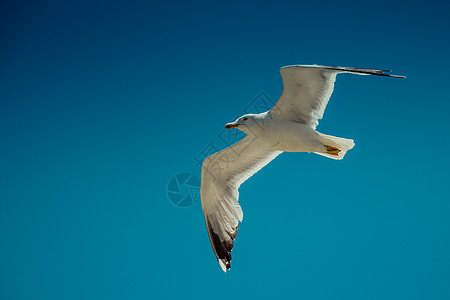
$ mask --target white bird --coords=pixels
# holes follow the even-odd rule
[[[315,131],[318,121],[322,118],[326,106],[333,91],[336,75],[342,73],[349,73],[361,75],[375,75],[402,78],[405,77],[386,74],[387,70],[380,70],[312,65],[295,65],[283,67],[280,71],[283,82],[283,92],[276,104],[271,110],[258,114],[247,114],[239,118],[234,122],[226,124],[225,129],[236,128],[247,134],[241,141],[206,158],[202,164],[201,185],[200,191],[202,207],[211,244],[220,266],[224,272],[230,268],[231,252],[239,224],[242,220],[244,214],[238,202],[239,195],[238,190],[241,184],[283,152],[311,152],[334,159],[342,159],[348,150],[352,149],[354,145],[353,140],[326,135]]]

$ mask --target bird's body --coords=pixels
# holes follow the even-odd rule
[[[353,140],[335,137],[319,133],[315,129],[323,114],[333,90],[336,75],[340,73],[349,73],[361,75],[374,75],[394,77],[403,77],[385,74],[385,70],[378,70],[320,66],[290,66],[281,68],[284,89],[280,98],[272,109],[260,114],[247,114],[226,125],[227,129],[236,128],[246,133],[246,137],[236,144],[206,158],[202,166],[202,174],[200,194],[210,241],[219,264],[224,272],[230,268],[231,252],[239,223],[243,217],[243,212],[238,202],[239,194],[238,190],[241,184],[283,152],[312,152],[330,158],[339,160],[343,158],[348,150],[352,149],[354,145]]]
[[[273,150],[288,152],[311,152],[326,153],[327,149],[323,144],[326,139],[319,133],[309,126],[304,124],[282,119],[269,111],[259,114],[251,115],[256,125],[249,129],[243,127],[241,130],[251,137],[255,137],[266,147]]]

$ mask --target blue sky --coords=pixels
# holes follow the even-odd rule
[[[306,2],[213,2],[81,1],[2,1],[0,12],[0,289],[1,299],[262,299],[450,299],[450,254],[449,129],[450,93],[448,87],[450,40],[449,4],[443,1],[413,2],[388,1],[366,2],[336,1]],[[180,210],[167,199],[167,183],[178,172],[201,174],[193,158],[222,132],[224,124],[235,119],[262,90],[275,101],[283,90],[279,68],[287,64],[319,64],[392,69],[394,74],[407,75],[407,79],[339,75],[332,99],[317,130],[324,133],[354,139],[356,145],[341,162],[311,154],[289,153],[280,156],[240,188],[244,217],[234,246],[231,272],[223,275],[210,248],[200,204]]]

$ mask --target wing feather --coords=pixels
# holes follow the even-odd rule
[[[233,242],[237,235],[237,231],[239,224],[243,217],[243,213],[238,201],[239,195],[238,190],[241,184],[250,177],[261,169],[282,152],[273,150],[266,148],[255,138],[248,136],[236,144],[206,158],[202,166],[201,187],[200,191],[201,195],[201,200],[210,241],[217,259],[221,267],[224,272],[230,268],[231,255],[231,251],[233,247]]]
[[[365,69],[344,67],[337,67],[313,65],[309,66],[305,65],[295,65],[281,68],[280,72],[283,80],[283,91],[281,97],[270,112],[286,120],[302,123],[311,126],[314,130],[318,124],[318,120],[322,118],[326,107],[333,91],[336,75],[340,73],[349,73],[361,75],[374,75],[400,78],[404,78],[404,76],[385,74],[388,70]]]

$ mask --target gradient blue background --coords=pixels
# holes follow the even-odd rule
[[[337,1],[268,3],[260,2],[196,2],[192,3],[133,1],[1,1],[0,16],[0,295],[2,299],[381,299],[450,299],[450,259],[449,124],[450,98],[449,85],[450,53],[448,1],[373,1],[369,2]],[[178,209],[167,200],[166,187],[171,177],[181,171],[201,175],[193,159],[262,89],[276,101],[283,89],[279,69],[286,64],[322,64],[393,69],[394,73],[407,75],[408,79],[339,75],[333,97],[317,130],[325,133],[355,139],[357,145],[342,162],[310,154],[283,154],[241,187],[241,201],[245,216],[233,250],[232,271],[223,275],[210,248],[200,204],[187,209]]]

